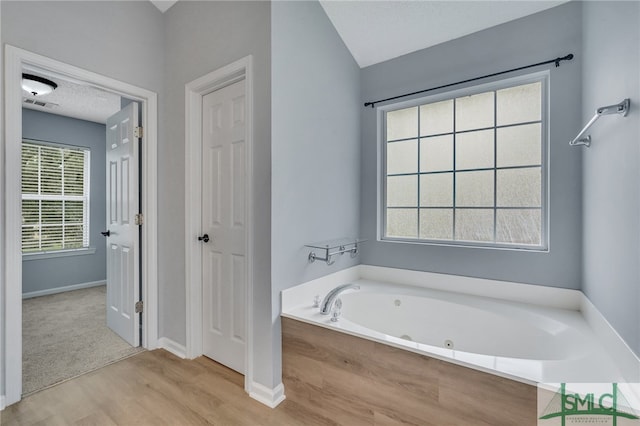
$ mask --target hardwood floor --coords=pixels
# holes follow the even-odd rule
[[[193,360],[182,360],[163,350],[144,352],[116,363],[32,395],[0,412],[0,425],[235,425],[262,425],[273,426],[302,425],[535,425],[535,388],[468,369],[425,357],[417,358],[404,350],[398,358],[394,348],[368,341],[354,342],[350,336],[326,330],[313,330],[295,321],[283,320],[284,344],[283,362],[286,400],[275,409],[271,409],[250,398],[243,389],[243,376],[204,357]],[[307,339],[312,335],[313,345]]]
[[[180,359],[162,349],[139,354],[96,371],[34,394],[0,412],[0,424],[5,425],[200,425],[208,424],[221,425],[278,425],[331,424],[293,402],[285,401],[276,409],[271,409],[250,398],[243,390],[243,376],[204,357],[192,361]]]

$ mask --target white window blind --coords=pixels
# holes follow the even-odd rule
[[[78,249],[89,246],[89,165],[90,153],[88,149],[36,143],[31,141],[23,141],[22,148],[22,249],[25,253]]]

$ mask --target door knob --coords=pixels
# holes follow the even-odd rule
[[[208,234],[204,234],[203,236],[199,236],[198,239],[198,241],[203,241],[205,243],[209,242],[209,238]]]
[[[102,231],[101,234],[106,237],[109,237],[110,235],[110,230],[106,230],[108,231]]]

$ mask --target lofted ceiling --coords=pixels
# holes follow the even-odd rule
[[[347,47],[361,68],[378,63],[451,40],[544,10],[566,2],[567,0],[554,1],[536,0],[458,1],[454,0],[442,1],[407,1],[403,0],[389,1],[353,0],[349,1],[331,0],[320,0],[320,3]]]
[[[319,0],[328,17],[358,64],[362,68],[451,40],[556,6],[570,0],[388,0]],[[178,0],[149,0],[163,13],[175,4]]]
[[[319,0],[328,17],[360,67],[364,67],[385,61],[415,51],[429,47],[562,4],[569,0],[495,0],[491,1],[431,0]],[[120,97],[82,83],[69,81],[63,78],[40,73],[58,83],[59,87],[52,94],[35,97],[23,91],[24,107],[101,123],[120,108]],[[163,13],[173,6],[178,0],[149,0]],[[47,104],[40,107],[34,101]]]
[[[163,13],[165,12],[174,5],[177,1],[178,0],[150,0],[153,5],[155,6]]]

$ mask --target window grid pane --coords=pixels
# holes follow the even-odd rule
[[[89,246],[89,225],[88,208],[89,194],[88,179],[89,151],[81,148],[70,148],[52,145],[42,145],[31,142],[23,141],[22,148],[22,248],[24,253],[82,248]]]
[[[544,170],[542,120],[543,85],[541,81],[512,86],[385,113],[387,135],[397,137],[395,141],[387,138],[386,153],[397,158],[387,159],[386,180],[384,237],[415,240],[469,241],[498,246],[544,246],[546,242],[542,235],[544,224],[543,177]],[[411,171],[411,162],[407,150],[403,153],[402,168],[397,163],[399,145],[390,149],[392,142],[411,139],[412,152],[417,152],[416,167]]]

